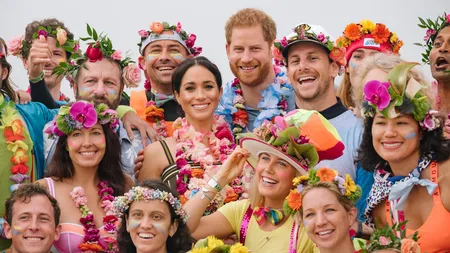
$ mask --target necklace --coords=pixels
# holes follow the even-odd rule
[[[113,189],[108,185],[106,181],[101,181],[97,186],[99,189],[98,193],[101,198],[101,206],[107,215],[103,218],[104,230],[111,235],[104,239],[108,246],[102,247],[99,243],[100,235],[99,230],[96,226],[94,220],[94,216],[87,206],[87,199],[83,187],[75,187],[70,194],[76,206],[80,209],[81,213],[80,223],[83,225],[85,234],[83,243],[78,246],[83,252],[105,252],[109,253],[118,252],[118,248],[116,238],[117,228],[115,222],[119,221],[112,209],[112,201],[114,200],[113,193]]]
[[[202,185],[206,185],[209,179],[213,177],[217,172],[219,168],[219,164],[223,163],[236,146],[232,132],[222,116],[215,115],[213,121],[212,130],[206,133],[197,131],[187,122],[186,118],[178,118],[174,123],[174,132],[173,136],[176,140],[176,165],[179,170],[177,182],[177,191],[180,193],[182,204],[191,198],[201,189]],[[222,204],[236,200],[243,194],[242,182],[240,178],[236,178],[216,196],[205,211],[205,215],[212,213]],[[200,168],[192,168],[188,161],[200,165]],[[205,145],[201,140],[208,140],[208,145]]]

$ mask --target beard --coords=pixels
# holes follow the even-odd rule
[[[252,77],[248,76],[240,71],[240,68],[234,64],[233,65],[230,61],[229,65],[231,70],[235,77],[239,79],[240,83],[243,85],[254,87],[260,85],[267,77],[270,73],[272,65],[271,62],[268,62],[260,65],[257,73],[256,76]]]
[[[77,88],[77,93],[75,97],[76,99],[76,101],[82,100],[90,102],[92,102],[96,105],[101,104],[101,103],[105,104],[111,109],[116,110],[120,103],[121,99],[121,95],[120,95],[113,101],[107,100],[109,99],[105,96],[100,96],[94,95],[87,97],[81,97],[79,94],[78,90]]]

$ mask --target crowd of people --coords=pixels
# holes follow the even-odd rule
[[[364,252],[450,252],[450,99],[450,67],[450,14],[419,20],[419,26],[425,30],[422,56],[424,64],[429,64],[434,82],[426,83],[416,63],[401,58],[402,40],[384,24],[366,20],[348,24],[336,40],[323,26],[305,23],[295,25],[290,34],[278,39],[275,21],[261,9],[245,8],[232,15],[225,24],[226,52],[234,79],[225,83],[217,66],[202,54],[202,48],[196,45],[196,35],[185,31],[181,23],[153,22],[136,36],[140,56],[135,60],[114,47],[111,38],[88,24],[86,34],[75,35],[59,20],[52,18],[33,22],[27,25],[24,35],[13,38],[7,43],[0,37],[0,133],[0,153],[4,161],[0,167],[0,211],[4,214],[0,221],[0,249],[4,252],[137,252],[141,253],[276,252],[341,252],[345,253]],[[21,58],[29,79],[29,89],[15,90],[9,76],[13,70],[7,59],[8,54]],[[74,91],[75,102],[61,92],[61,81],[66,77]],[[124,93],[124,87],[137,88],[144,77],[144,89]],[[335,78],[342,73],[343,78],[336,91]],[[80,48],[80,41],[86,41],[86,49]]]

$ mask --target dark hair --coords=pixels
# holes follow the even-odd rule
[[[12,192],[11,196],[6,200],[5,204],[5,208],[6,220],[10,225],[12,224],[13,210],[14,204],[18,201],[25,203],[29,203],[32,197],[37,196],[43,196],[47,197],[53,208],[54,213],[55,227],[59,225],[60,217],[61,210],[56,199],[50,195],[47,189],[43,186],[39,184],[35,183],[29,183],[25,184],[21,184],[19,188]]]
[[[358,154],[355,160],[356,163],[361,163],[362,168],[372,172],[376,170],[378,165],[382,165],[385,170],[389,172],[392,172],[387,162],[377,154],[373,145],[372,128],[374,117],[367,117],[365,120],[364,130],[361,144],[358,150]],[[421,157],[428,156],[432,151],[434,154],[434,158],[436,162],[441,162],[450,158],[450,140],[445,140],[442,127],[436,129],[432,131],[423,131],[419,125],[419,131],[422,135],[419,146],[419,152]]]
[[[177,67],[172,75],[172,91],[178,93],[180,92],[181,84],[182,79],[187,71],[194,66],[201,66],[209,70],[214,76],[219,89],[220,90],[222,86],[222,79],[221,74],[217,66],[205,57],[199,56],[200,57],[191,58],[184,61]]]
[[[58,20],[59,19],[51,18],[50,19],[46,19],[38,21],[34,21],[28,24],[25,29],[25,35],[24,40],[25,40],[27,44],[32,45],[31,44],[33,40],[33,34],[38,32],[38,28],[39,26],[46,27],[51,26],[52,30],[56,30],[59,27],[67,32],[67,38],[71,40],[75,39],[74,38],[74,35],[68,29],[64,24],[63,22]],[[30,45],[27,49],[23,49],[22,51],[22,55],[23,59],[27,59],[28,58],[29,50],[31,47]],[[69,59],[71,55],[71,52],[65,50],[66,54],[66,59]],[[49,36],[55,37],[53,36],[49,34]]]
[[[4,54],[0,59],[0,65],[1,71],[0,73],[3,73],[3,68],[5,68],[9,71],[5,79],[3,80],[2,81],[0,89],[0,92],[4,95],[8,96],[11,100],[15,102],[16,100],[16,94],[11,84],[10,78],[9,78],[12,68],[11,64],[7,61],[6,56],[8,55],[8,51],[7,46],[5,42],[1,37],[0,40],[0,48],[1,46],[5,50]]]
[[[118,135],[111,130],[109,122],[108,124],[101,125],[104,132],[106,143],[106,148],[105,153],[98,166],[97,174],[100,180],[104,180],[108,182],[109,186],[113,188],[115,196],[123,195],[126,183],[125,180],[125,176],[122,168],[120,143]],[[60,181],[67,178],[72,178],[75,173],[75,168],[67,150],[67,135],[59,137],[52,160],[49,165],[46,177],[53,177]]]
[[[166,202],[169,208],[171,217],[171,225],[176,219],[178,222],[178,227],[175,233],[172,237],[168,236],[166,243],[166,248],[168,252],[175,253],[179,253],[186,252],[191,250],[192,244],[196,242],[191,236],[190,232],[186,224],[181,220],[180,216],[176,214],[174,209],[171,205]],[[126,219],[128,219],[129,207],[124,215],[126,217],[122,219],[118,234],[119,253],[129,253],[136,252],[136,248],[133,243],[129,234],[126,229]],[[171,193],[174,197],[178,198],[179,194],[170,189],[169,187],[159,180],[146,180],[139,185],[139,186]]]

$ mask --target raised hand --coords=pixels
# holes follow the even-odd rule
[[[216,181],[222,186],[229,184],[230,182],[242,173],[244,165],[246,161],[250,154],[247,150],[238,146],[232,153],[224,163],[218,172],[215,177]]]
[[[28,58],[28,69],[29,79],[34,79],[39,77],[44,68],[44,65],[52,61],[52,53],[45,37],[41,35],[38,39],[34,40],[31,47]]]

